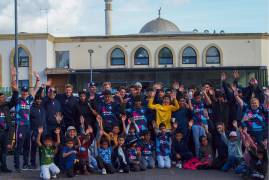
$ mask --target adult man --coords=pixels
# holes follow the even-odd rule
[[[11,121],[12,119],[10,115],[10,109],[16,105],[16,102],[18,98],[18,92],[17,87],[15,81],[13,81],[12,86],[13,94],[11,100],[8,102],[6,102],[6,98],[4,94],[2,93],[0,93],[0,155],[1,171],[7,173],[12,172],[11,170],[7,168],[6,160],[7,154],[8,149],[11,149],[12,147],[12,141],[14,130],[14,128]]]

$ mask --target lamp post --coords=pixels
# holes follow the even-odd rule
[[[15,54],[14,58],[15,56],[15,60],[14,64],[15,62],[16,74],[16,83],[18,86],[18,29],[17,14],[17,0],[14,0],[14,11],[15,15],[14,13],[15,17]]]
[[[94,52],[94,50],[93,49],[89,49],[88,52],[90,56],[90,82],[93,82],[93,78],[92,69],[92,55]]]

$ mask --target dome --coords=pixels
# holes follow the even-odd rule
[[[159,18],[156,19],[151,21],[144,25],[140,31],[140,33],[176,33],[180,32],[179,28],[173,23],[172,22],[165,19],[159,17]]]

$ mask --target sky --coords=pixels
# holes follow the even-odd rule
[[[269,0],[113,0],[113,10],[112,17],[113,21],[112,30],[112,35],[137,34],[145,23],[158,17],[158,9],[162,6],[161,17],[173,22],[179,27],[181,31],[192,31],[196,29],[201,32],[207,29],[212,33],[215,29],[217,33],[222,30],[228,33],[258,33],[269,32]],[[104,0],[18,0],[18,31],[30,33],[47,33],[47,16],[48,18],[48,31],[55,36],[76,36],[99,35],[104,35],[105,31],[104,4]],[[14,0],[0,0],[0,34],[9,34],[14,33]]]

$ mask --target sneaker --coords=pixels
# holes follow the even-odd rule
[[[180,162],[176,164],[176,167],[180,169],[182,168],[182,166],[181,162]]]
[[[27,165],[23,165],[22,171],[23,170],[29,170],[29,167],[31,166]]]
[[[36,165],[31,165],[27,167],[29,168],[27,169],[32,170],[36,170],[37,169]]]
[[[102,174],[105,175],[107,174],[106,169],[104,167],[102,170]]]
[[[257,178],[264,179],[264,175],[263,175],[259,173],[256,172],[251,175],[251,176],[255,178]]]
[[[57,175],[52,175],[51,177],[52,179],[56,179],[57,177]]]
[[[18,173],[21,173],[22,171],[22,169],[18,168],[17,168],[14,170]]]
[[[119,173],[123,173],[125,171],[123,169],[119,169]]]

